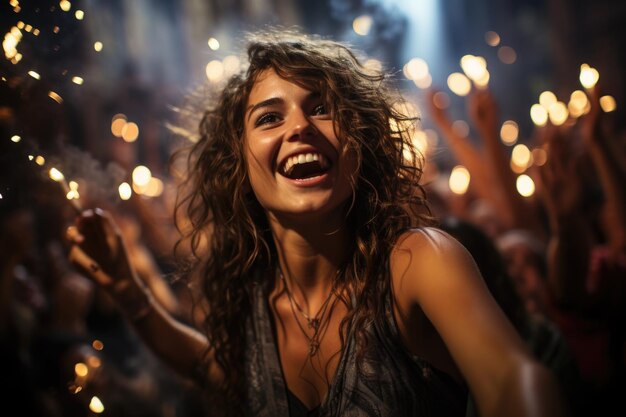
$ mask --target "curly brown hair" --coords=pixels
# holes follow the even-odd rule
[[[203,292],[210,309],[205,320],[205,330],[217,362],[227,376],[219,392],[222,398],[234,398],[242,372],[245,322],[250,313],[249,288],[266,272],[276,270],[276,252],[265,213],[248,185],[244,149],[244,114],[250,92],[259,74],[271,68],[281,77],[313,91],[319,91],[337,126],[337,135],[343,147],[342,152],[354,152],[359,167],[352,183],[352,200],[347,209],[347,223],[354,237],[354,245],[348,265],[338,279],[350,289],[355,300],[342,324],[342,340],[349,322],[357,329],[364,329],[367,324],[384,316],[385,300],[390,293],[388,262],[392,247],[402,232],[432,221],[419,180],[422,172],[422,159],[410,142],[418,118],[402,110],[406,104],[390,83],[390,78],[380,72],[365,68],[355,54],[345,45],[318,37],[303,35],[292,30],[274,30],[251,35],[247,50],[249,68],[230,78],[212,107],[205,111],[200,124],[200,138],[189,150],[187,187],[189,191],[178,203],[178,209],[185,207],[191,228],[185,237],[190,240],[193,256],[192,267],[201,279]]]

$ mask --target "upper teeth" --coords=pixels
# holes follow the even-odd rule
[[[306,153],[289,157],[285,163],[284,168],[284,173],[289,173],[292,168],[297,164],[301,164],[316,161],[318,161],[322,169],[326,169],[328,167],[328,163],[323,155],[319,153]]]

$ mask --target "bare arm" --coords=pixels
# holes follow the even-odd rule
[[[482,142],[484,146],[486,169],[490,178],[492,178],[492,186],[498,190],[501,199],[500,206],[508,214],[505,218],[511,228],[524,228],[540,234],[542,230],[538,224],[533,211],[534,207],[529,206],[528,202],[516,192],[516,177],[510,168],[508,159],[505,153],[498,134],[499,112],[495,99],[489,90],[474,90],[468,97],[468,112],[478,131]]]
[[[583,138],[588,148],[599,178],[604,194],[605,201],[604,205],[607,223],[604,228],[610,247],[616,252],[626,253],[626,189],[623,185],[625,180],[624,161],[620,161],[620,151],[611,147],[613,138],[605,134],[602,128],[602,115],[599,105],[599,93],[597,85],[590,95],[591,111],[581,119]]]
[[[587,227],[587,223],[580,213],[581,195],[582,191],[577,168],[573,161],[569,142],[570,138],[559,127],[549,126],[543,130],[544,140],[548,146],[548,162],[539,169],[541,181],[541,194],[549,220],[550,232],[548,251],[548,282],[551,293],[557,303],[561,305],[580,306],[586,302],[585,282],[589,265],[589,256],[591,249],[591,239]]]
[[[494,205],[499,213],[508,213],[501,204],[499,196],[494,192],[489,173],[485,171],[483,157],[480,151],[473,146],[469,138],[459,136],[452,127],[452,124],[445,111],[437,107],[434,103],[434,98],[435,91],[428,92],[428,102],[430,114],[433,121],[439,130],[451,151],[458,162],[467,168],[471,175],[471,184],[477,195]]]
[[[535,360],[527,350],[523,342],[488,291],[469,253],[456,241],[444,232],[433,229],[426,229],[406,233],[396,246],[391,259],[391,268],[396,298],[400,304],[419,306],[439,333],[468,384],[482,416],[566,416],[565,406],[562,400],[559,388],[552,374]]]
[[[155,299],[148,288],[137,275],[129,261],[125,246],[118,228],[108,214],[97,209],[94,211],[86,211],[79,220],[78,227],[68,236],[74,244],[69,255],[71,262],[111,294],[139,334],[151,349],[163,360],[170,365],[183,376],[192,379],[200,375],[199,367],[203,362],[203,356],[207,354],[209,345],[206,337],[194,329],[175,320]],[[220,377],[216,366],[212,365],[208,371],[211,379]]]

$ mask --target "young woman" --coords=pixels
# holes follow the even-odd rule
[[[207,110],[201,124],[201,137],[190,153],[190,194],[183,200],[192,228],[189,237],[195,257],[193,274],[201,277],[209,310],[202,333],[175,321],[154,299],[135,275],[111,216],[98,210],[86,212],[68,234],[74,243],[70,259],[111,292],[147,342],[167,363],[207,384],[209,392],[222,401],[225,414],[253,416],[463,416],[469,391],[483,416],[559,416],[564,414],[555,382],[546,369],[536,363],[487,290],[469,253],[449,235],[429,226],[426,204],[418,184],[421,171],[409,137],[415,121],[398,112],[402,101],[391,92],[385,76],[366,70],[350,50],[338,43],[288,32],[272,32],[253,36],[248,47],[249,68],[229,80],[214,107]]]

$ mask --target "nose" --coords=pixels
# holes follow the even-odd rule
[[[291,112],[289,118],[289,122],[287,136],[287,140],[293,140],[304,139],[313,135],[316,131],[315,127],[305,112],[300,109],[296,109]]]

